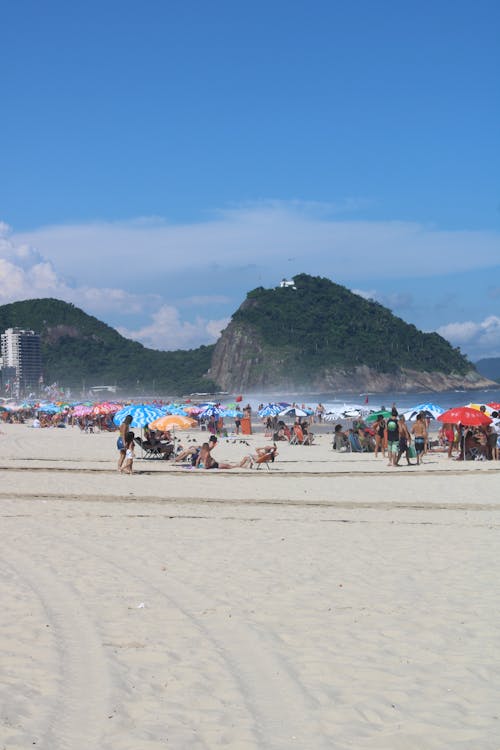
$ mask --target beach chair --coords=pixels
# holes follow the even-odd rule
[[[301,427],[298,425],[294,425],[290,437],[290,445],[296,445],[304,443],[304,436]]]
[[[349,447],[351,452],[364,452],[360,442],[359,437],[356,433],[350,432],[348,436],[349,443]]]
[[[141,448],[142,456],[145,459],[154,459],[156,458],[161,459],[165,459],[165,454],[161,449],[160,451],[160,446],[154,446],[150,444],[146,441],[137,436],[134,438],[134,442]]]
[[[271,451],[260,456],[256,459],[254,463],[258,471],[262,466],[266,467],[269,472],[270,470],[269,463],[274,463],[276,455],[277,455],[277,451]]]

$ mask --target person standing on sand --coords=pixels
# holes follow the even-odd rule
[[[422,463],[422,458],[427,442],[428,436],[427,427],[425,419],[425,416],[422,412],[417,415],[415,423],[412,428],[412,433],[415,437],[415,448],[417,456],[417,464]]]
[[[375,443],[374,455],[376,459],[380,450],[385,457],[386,448],[385,441],[385,434],[386,424],[383,416],[379,415],[376,420],[375,424],[373,426]]]
[[[121,424],[119,429],[120,433],[117,442],[117,449],[119,450],[118,469],[120,471],[126,456],[126,436],[129,431],[130,425],[133,419],[133,415],[127,415],[124,420]]]
[[[409,450],[411,443],[411,436],[409,432],[405,420],[405,418],[402,414],[399,418],[399,448],[395,466],[399,466],[399,461],[403,453],[405,453],[408,466],[409,465],[413,465],[410,461]]]
[[[134,432],[128,432],[125,437],[125,459],[121,468],[120,469],[120,473],[133,474],[133,461],[135,456],[134,449]]]
[[[392,406],[391,415],[387,420],[385,432],[385,440],[387,445],[388,457],[389,461],[388,466],[396,466],[396,460],[399,450],[399,436],[398,413],[396,407]]]

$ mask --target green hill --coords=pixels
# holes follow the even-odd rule
[[[405,322],[379,303],[365,299],[347,289],[324,278],[301,274],[295,277],[295,288],[255,289],[248,294],[245,302],[233,316],[234,323],[248,325],[257,332],[266,346],[286,352],[287,366],[300,373],[320,367],[369,365],[373,369],[383,372],[392,372],[400,368],[432,372],[465,374],[474,367],[461,352],[436,333],[423,333],[413,325]]]
[[[149,349],[120,335],[116,330],[71,304],[55,299],[34,299],[0,306],[0,331],[13,327],[31,329],[41,334],[44,377],[46,383],[57,382],[65,386],[78,389],[100,384],[116,385],[124,389],[134,389],[138,392],[181,393],[214,389],[215,385],[202,377],[209,369],[213,346],[203,346],[194,350],[165,352]]]
[[[328,279],[301,274],[295,277],[296,288],[257,288],[250,292],[215,346],[203,346],[193,350],[164,352],[151,349],[123,337],[114,329],[72,305],[55,299],[36,299],[0,306],[0,332],[9,327],[29,328],[41,334],[45,383],[53,382],[77,390],[94,385],[114,385],[131,393],[181,394],[194,391],[280,389],[299,387],[335,390],[369,389],[375,391],[423,388],[438,390],[460,387],[472,388],[489,386],[461,352],[436,333],[424,333],[397,317],[380,304],[365,299]]]

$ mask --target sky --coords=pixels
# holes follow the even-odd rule
[[[214,342],[250,289],[274,286],[298,273],[324,276],[390,308],[395,314],[425,331],[438,331],[473,360],[500,355],[500,247],[499,134],[500,6],[496,0],[422,0],[418,3],[320,0],[254,0],[250,3],[163,0],[86,2],[18,0],[3,7],[0,52],[0,303],[49,296],[69,301],[133,339],[158,349],[185,349]]]

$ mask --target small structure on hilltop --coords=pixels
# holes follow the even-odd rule
[[[280,288],[291,288],[295,290],[296,290],[295,282],[294,279],[288,280],[285,278],[283,278],[279,285]]]

